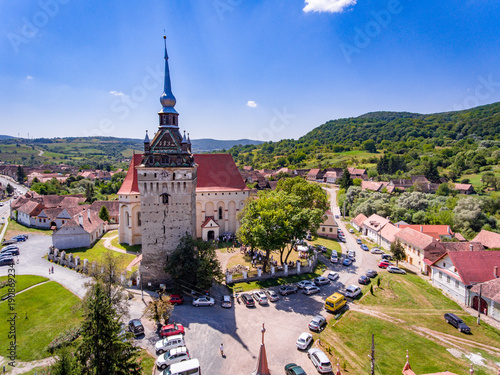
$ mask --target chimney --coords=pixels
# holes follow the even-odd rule
[[[498,266],[494,266],[494,274],[495,278],[498,278]]]
[[[91,219],[90,212],[90,208],[88,208],[87,211],[87,215],[89,222]]]
[[[83,227],[83,217],[80,213],[78,217],[79,221],[79,225],[82,227]]]
[[[469,245],[470,251],[473,251],[473,245],[471,242]]]
[[[423,232],[423,226],[420,226],[420,231]]]

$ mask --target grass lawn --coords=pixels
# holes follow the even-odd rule
[[[155,365],[155,359],[157,358],[152,357],[146,350],[142,349],[141,349],[140,353],[139,358],[141,362],[142,370],[142,374],[144,375],[148,375],[152,374],[154,365]]]
[[[76,309],[79,305],[80,299],[56,282],[50,282],[33,288],[20,294],[15,297],[16,328],[17,348],[17,360],[22,361],[31,361],[41,359],[51,355],[47,350],[48,344],[60,333],[72,325],[79,323],[81,317],[80,312]],[[0,350],[0,355],[6,357],[8,353],[7,340],[7,333],[10,327],[7,319],[11,317],[8,303],[5,301],[0,304],[0,331],[2,335]]]
[[[251,266],[251,257],[248,255],[240,253],[239,249],[235,250],[234,254],[230,259],[227,264],[227,268],[231,268],[236,265],[239,264],[250,267],[250,271],[258,269]],[[294,262],[300,259],[298,257],[298,252],[293,249],[287,259],[287,262],[293,261]],[[280,265],[280,256],[279,252],[275,251],[270,253],[270,259],[272,255],[273,260],[277,260]],[[286,255],[286,251],[285,253],[284,257]]]
[[[233,285],[227,285],[232,294],[234,288],[240,288],[240,292],[243,291],[243,292],[258,289],[266,288],[290,283],[294,283],[298,282],[302,280],[307,280],[312,279],[316,277],[321,276],[326,269],[326,265],[319,261],[313,273],[306,273],[298,275],[295,275],[283,278],[272,279],[260,281],[245,282],[237,283]]]
[[[132,254],[127,254],[121,253],[114,251],[108,249],[103,245],[104,239],[101,238],[92,248],[80,248],[68,250],[67,254],[72,253],[76,256],[80,256],[82,263],[84,259],[88,259],[90,263],[95,261],[97,262],[101,261],[103,255],[107,252],[111,252],[118,260],[118,269],[124,270],[128,265],[136,256]]]
[[[111,244],[116,247],[120,249],[124,250],[128,252],[132,252],[137,254],[141,253],[142,246],[140,245],[136,245],[130,246],[124,243],[119,243],[119,241],[118,237],[111,239]]]
[[[382,281],[379,289],[374,282],[374,295],[369,294],[369,288],[364,287],[364,297],[356,303],[367,309],[371,310],[369,315],[354,311],[350,311],[334,325],[333,318],[321,339],[332,349],[332,355],[341,357],[341,364],[346,361],[349,372],[367,373],[369,368],[367,357],[369,353],[371,342],[371,333],[375,334],[378,371],[385,374],[400,373],[405,363],[405,349],[409,350],[411,367],[417,374],[449,370],[461,374],[467,372],[470,361],[464,358],[454,358],[446,349],[452,347],[425,335],[418,334],[418,328],[428,328],[440,334],[445,334],[472,341],[472,344],[460,344],[466,351],[483,353],[483,358],[498,362],[500,357],[487,353],[475,346],[475,342],[500,348],[500,332],[484,323],[477,327],[475,318],[463,312],[457,303],[448,298],[426,281],[416,275],[410,274],[405,275],[391,274],[385,271],[378,271]],[[460,316],[472,329],[472,335],[464,335],[443,320],[444,312],[452,312]],[[475,374],[497,374],[483,367],[475,366]],[[377,317],[378,313],[386,315],[386,319],[381,315]]]
[[[49,280],[49,279],[41,276],[29,275],[16,275],[15,279],[16,283],[16,293],[20,293],[19,292],[32,286],[43,282]],[[3,287],[5,288],[0,289],[0,295],[6,294],[6,291],[5,293],[7,287]],[[0,278],[0,282],[5,280],[9,277],[5,276],[1,276]]]
[[[327,253],[328,257],[330,257],[333,250],[335,250],[339,256],[341,255],[342,251],[340,244],[338,241],[326,238],[318,237],[313,237],[314,239],[313,241],[309,241],[311,244],[316,245],[321,245],[327,248]]]
[[[29,234],[46,235],[50,235],[52,234],[52,230],[48,229],[46,230],[31,228],[26,227],[9,218],[9,222],[8,227],[5,234],[5,239],[10,239],[10,238],[19,234],[24,234],[28,233]]]

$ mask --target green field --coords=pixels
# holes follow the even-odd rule
[[[16,293],[17,293],[32,286],[49,280],[48,278],[40,276],[32,275],[16,275],[14,279],[16,287]],[[6,294],[6,287],[0,289],[0,295]],[[0,276],[0,282],[6,280],[7,280],[8,276]]]
[[[456,348],[452,343],[456,342],[462,352],[481,353],[490,366],[500,360],[500,332],[484,323],[479,326],[475,325],[475,318],[463,312],[457,304],[445,296],[426,281],[415,275],[396,275],[381,271],[381,288],[374,287],[374,295],[370,294],[368,286],[364,288],[364,297],[360,300],[338,321],[331,319],[327,328],[321,335],[323,345],[330,348],[332,357],[340,357],[340,364],[346,363],[349,373],[369,373],[369,358],[371,343],[371,333],[375,334],[377,374],[392,374],[401,373],[406,360],[406,350],[409,351],[411,368],[418,374],[430,373],[447,370],[459,374],[466,374],[471,362],[464,357],[456,358],[445,349]],[[443,320],[444,312],[455,312],[472,328],[472,335],[463,335]],[[474,366],[475,374],[496,374],[496,372],[484,366]]]
[[[118,237],[111,240],[111,244],[116,247],[120,249],[124,250],[128,252],[136,253],[140,253],[141,251],[142,246],[140,245],[136,245],[130,246],[124,243],[119,243],[119,241]]]
[[[20,234],[27,234],[46,235],[50,235],[52,234],[52,230],[48,229],[48,230],[39,229],[26,227],[9,218],[8,220],[8,227],[5,234],[5,239],[9,239],[14,236]]]
[[[321,245],[327,248],[327,256],[330,257],[333,250],[337,252],[338,256],[340,256],[342,252],[342,250],[339,242],[338,241],[326,238],[319,237],[315,237],[314,236],[313,241],[309,241],[311,244],[316,245]]]
[[[44,358],[51,355],[47,350],[47,346],[57,335],[65,330],[70,326],[79,323],[81,316],[78,310],[80,299],[56,282],[51,281],[16,295],[14,309],[16,315],[17,361],[31,361]],[[9,304],[5,301],[0,303],[0,331],[2,335],[0,350],[0,355],[4,357],[8,354],[8,341],[6,336],[10,328],[8,318],[12,317],[9,310]]]

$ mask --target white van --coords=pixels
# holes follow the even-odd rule
[[[180,335],[176,335],[170,336],[156,342],[155,347],[157,353],[161,354],[170,350],[171,349],[183,346],[185,345],[185,343],[183,335],[179,334]]]
[[[161,375],[201,375],[201,371],[198,359],[192,359],[185,361],[181,362],[172,364],[169,369],[166,369]]]

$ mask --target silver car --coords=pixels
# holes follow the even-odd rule
[[[261,305],[266,305],[268,304],[268,300],[266,294],[262,291],[257,291],[252,294],[255,301],[259,303]]]

